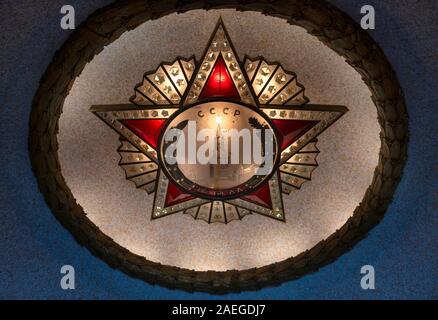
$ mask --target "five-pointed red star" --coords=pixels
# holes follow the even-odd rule
[[[202,215],[208,216],[207,222],[214,222],[214,216],[225,216],[216,220],[226,223],[233,215],[240,219],[244,212],[254,212],[285,221],[282,197],[282,183],[294,186],[300,176],[292,171],[288,170],[289,160],[348,110],[344,107],[335,106],[306,105],[308,100],[304,95],[303,87],[297,83],[295,74],[286,72],[279,64],[271,64],[260,58],[252,60],[247,57],[242,65],[223,24],[220,20],[200,62],[179,59],[171,64],[162,64],[155,72],[146,74],[143,82],[136,87],[136,95],[130,99],[136,105],[93,106],[92,111],[120,134],[129,144],[128,150],[142,153],[146,159],[143,163],[155,163],[154,171],[147,172],[150,176],[137,183],[137,187],[147,186],[146,191],[155,193],[152,217],[157,218],[178,212],[187,211],[195,217]],[[157,159],[160,144],[159,137],[170,115],[181,107],[207,100],[224,100],[251,104],[270,117],[275,128],[281,153],[280,168],[276,168],[274,175],[250,193],[236,199],[211,201],[192,194],[188,190],[184,190],[176,183],[162,174]],[[138,176],[145,176],[146,172],[142,169]],[[154,189],[149,187],[154,182]],[[122,164],[132,165],[126,161]]]

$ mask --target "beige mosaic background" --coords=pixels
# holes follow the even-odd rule
[[[311,247],[343,225],[360,201],[372,179],[380,145],[376,110],[370,98],[370,93],[358,74],[340,57],[302,29],[288,24],[283,20],[264,16],[258,13],[243,13],[232,10],[194,11],[179,15],[173,14],[155,21],[151,21],[124,35],[108,47],[86,66],[82,75],[78,78],[65,102],[59,130],[59,158],[64,176],[77,201],[95,224],[118,243],[133,252],[156,262],[198,270],[214,270],[243,269],[262,266],[294,256]],[[286,224],[258,215],[252,215],[226,225],[196,221],[190,216],[179,214],[151,221],[150,212],[153,198],[125,179],[124,172],[118,165],[119,157],[116,151],[119,144],[117,134],[87,110],[94,104],[127,103],[135,85],[140,81],[144,72],[155,69],[161,61],[171,61],[177,56],[189,57],[193,54],[200,58],[220,14],[225,23],[239,55],[262,56],[271,61],[280,61],[286,69],[296,72],[312,103],[346,105],[351,111],[320,136],[318,145],[321,151],[318,160],[320,166],[314,172],[312,181],[305,184],[302,189],[285,198]]]

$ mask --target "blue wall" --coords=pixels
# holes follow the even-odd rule
[[[280,286],[247,293],[226,295],[219,298],[264,299],[320,299],[329,298],[352,299],[438,298],[438,255],[437,150],[438,64],[437,47],[438,1],[434,0],[379,0],[331,0],[330,2],[351,15],[356,21],[360,21],[360,7],[365,4],[374,4],[377,14],[377,30],[370,32],[384,50],[395,69],[405,92],[410,120],[410,140],[409,156],[405,172],[394,199],[383,221],[350,252],[318,272]],[[69,233],[57,222],[38,191],[36,181],[31,170],[27,148],[28,122],[32,99],[37,89],[39,80],[55,52],[67,38],[71,32],[59,29],[59,8],[67,2],[58,0],[20,1],[1,0],[0,7],[1,42],[0,51],[0,137],[1,141],[0,162],[0,298],[117,299],[158,299],[162,298],[191,299],[218,298],[210,294],[193,294],[149,285],[110,268],[102,261],[91,255],[87,249],[78,245]],[[59,269],[64,264],[75,265],[77,278],[76,291],[62,291],[59,285]],[[69,2],[75,6],[78,22],[83,20],[96,9],[112,2],[108,0],[77,0]],[[376,269],[376,291],[365,291],[360,288],[360,266],[371,263]]]

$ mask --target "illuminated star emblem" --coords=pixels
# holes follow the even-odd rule
[[[285,222],[285,211],[283,205],[283,197],[300,188],[303,183],[310,180],[312,172],[317,166],[316,158],[318,153],[316,137],[347,112],[347,108],[342,106],[310,105],[304,93],[304,87],[298,83],[296,75],[287,71],[278,63],[270,63],[262,58],[246,58],[240,61],[224,26],[220,19],[201,60],[179,58],[171,63],[162,63],[155,71],[145,74],[142,82],[135,87],[135,93],[130,100],[133,104],[92,106],[90,110],[111,127],[120,135],[121,145],[118,150],[121,157],[120,166],[126,171],[126,177],[138,187],[153,195],[152,219],[160,218],[181,212],[210,223],[217,222],[227,223],[233,220],[239,220],[248,214],[256,213]],[[189,163],[182,165],[169,163],[165,156],[167,145],[163,136],[172,129],[191,130],[188,121],[194,121],[200,128],[217,128],[217,146],[224,142],[221,136],[222,129],[259,128],[274,132],[275,148],[274,154],[275,164],[268,173],[261,175],[254,174],[258,168],[255,164],[235,165]],[[195,142],[193,150],[184,155],[188,159],[194,156],[198,146]]]

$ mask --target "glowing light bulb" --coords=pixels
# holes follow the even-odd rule
[[[218,125],[222,123],[222,118],[219,116],[216,117],[216,122]]]

